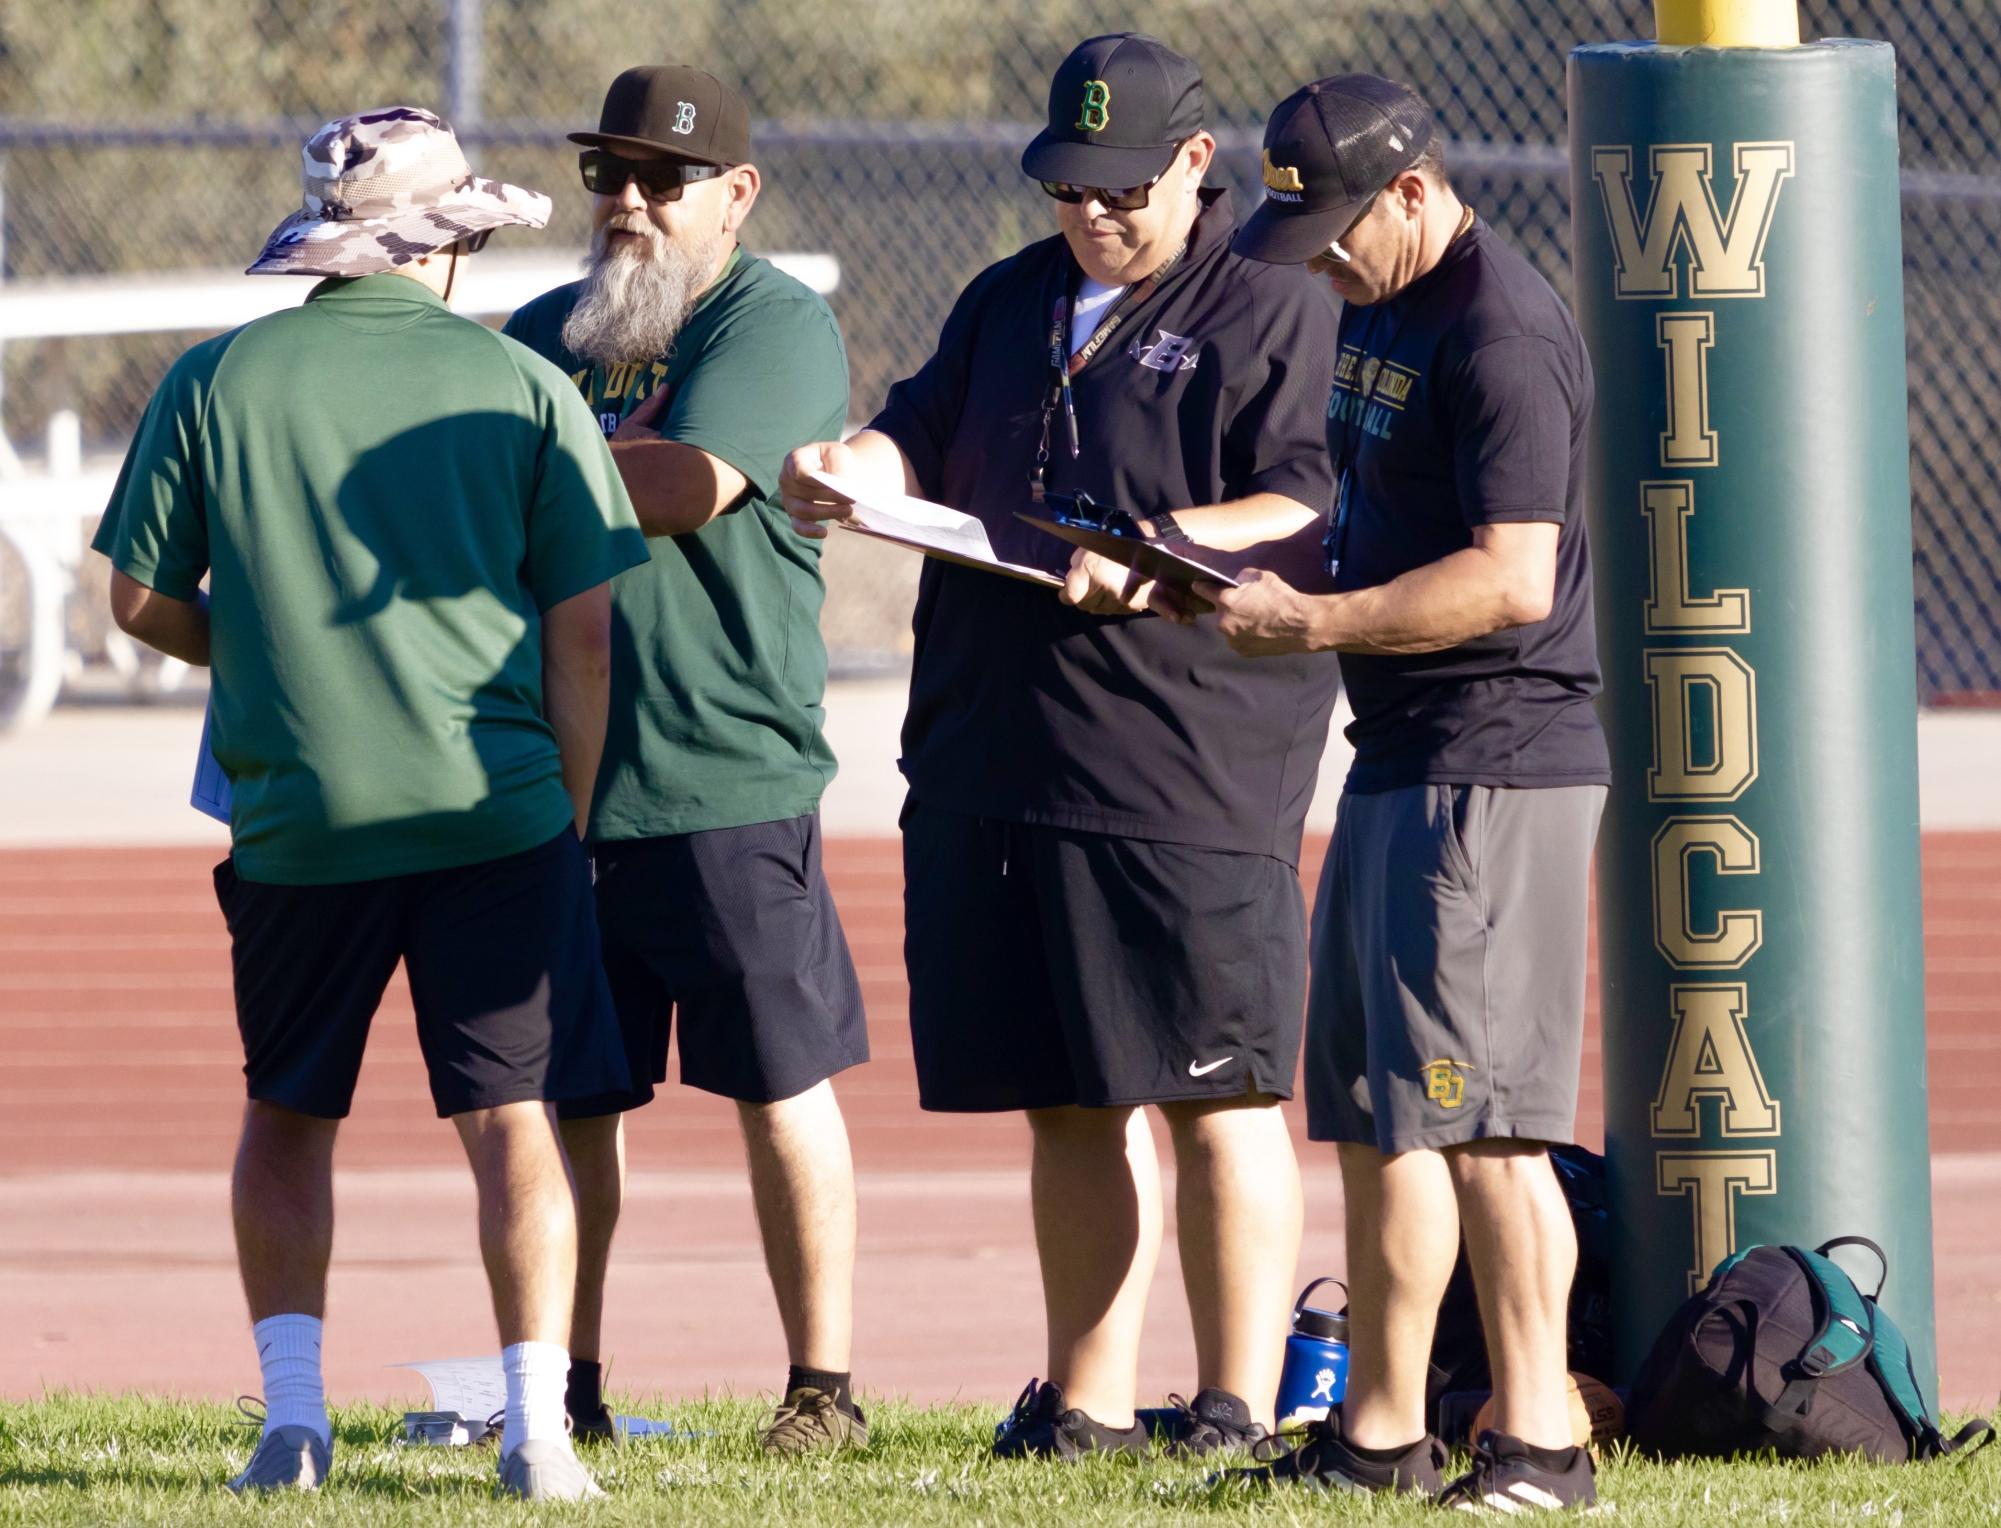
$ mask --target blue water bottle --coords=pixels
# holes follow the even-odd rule
[[[1321,1285],[1336,1284],[1346,1297],[1347,1285],[1332,1277],[1316,1279],[1301,1292],[1294,1306],[1291,1333],[1288,1337],[1277,1402],[1277,1420],[1280,1431],[1302,1428],[1310,1421],[1322,1419],[1344,1398],[1348,1367],[1347,1320],[1345,1309],[1335,1312],[1309,1306],[1307,1301]]]

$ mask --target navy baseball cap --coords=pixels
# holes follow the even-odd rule
[[[1314,81],[1290,95],[1275,108],[1265,130],[1262,166],[1266,197],[1235,233],[1231,247],[1239,255],[1274,264],[1299,264],[1324,251],[1352,227],[1371,198],[1419,159],[1436,134],[1431,106],[1407,85],[1370,74],[1351,74]]]
[[[1022,169],[1033,179],[1120,189],[1144,184],[1160,176],[1172,161],[1176,146],[1203,128],[1205,104],[1201,74],[1194,63],[1150,36],[1127,32],[1093,37],[1078,45],[1056,70],[1049,95],[1048,124],[1023,152]]]

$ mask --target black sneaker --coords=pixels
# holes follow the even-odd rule
[[[624,1440],[613,1413],[605,1399],[603,1387],[609,1367],[601,1362],[573,1359],[566,1382],[565,1409],[573,1442],[621,1446]]]
[[[606,1402],[599,1400],[594,1407],[568,1412],[572,1439],[576,1442],[621,1446],[624,1440],[611,1409]]]
[[[1143,1409],[1138,1418],[1156,1444],[1169,1454],[1196,1457],[1227,1450],[1242,1450],[1259,1459],[1272,1459],[1282,1447],[1262,1425],[1249,1419],[1249,1407],[1241,1398],[1216,1386],[1201,1389],[1191,1402],[1176,1394],[1169,1394],[1169,1407]]]
[[[1438,1499],[1441,1507],[1463,1511],[1494,1511],[1511,1514],[1526,1511],[1589,1508],[1596,1504],[1595,1473],[1588,1449],[1576,1446],[1568,1451],[1569,1461],[1562,1469],[1551,1469],[1535,1462],[1523,1440],[1488,1429],[1480,1435],[1473,1454],[1471,1470],[1448,1486]]]
[[[1359,1456],[1342,1436],[1340,1409],[1307,1425],[1305,1438],[1292,1451],[1263,1469],[1232,1471],[1216,1479],[1251,1484],[1297,1483],[1317,1489],[1356,1492],[1412,1492],[1435,1498],[1443,1488],[1446,1451],[1440,1440],[1428,1435],[1392,1460],[1377,1461]]]
[[[1008,1417],[997,1426],[992,1452],[996,1458],[1044,1457],[1072,1460],[1088,1453],[1101,1452],[1136,1456],[1145,1455],[1148,1445],[1146,1429],[1137,1422],[1124,1431],[1107,1427],[1077,1409],[1065,1407],[1061,1386],[1031,1378]]]

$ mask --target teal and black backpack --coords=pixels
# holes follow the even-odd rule
[[[1988,1422],[1974,1421],[1947,1440],[1930,1414],[1906,1340],[1876,1302],[1889,1273],[1882,1249],[1864,1237],[1839,1237],[1810,1252],[1793,1246],[1752,1246],[1722,1261],[1706,1286],[1672,1316],[1634,1382],[1628,1414],[1630,1434],[1637,1447],[1652,1454],[1715,1456],[1771,1451],[1783,1457],[1808,1459],[1831,1453],[1858,1453],[1886,1462],[1930,1459],[1994,1439]],[[1875,1295],[1864,1295],[1827,1253],[1844,1244],[1867,1247],[1885,1267]]]

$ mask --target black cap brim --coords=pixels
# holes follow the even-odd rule
[[[1267,197],[1237,229],[1231,242],[1232,253],[1261,262],[1284,265],[1302,264],[1322,252],[1351,229],[1372,198],[1364,197],[1330,208],[1304,213]]]
[[[1031,179],[1116,189],[1143,185],[1159,177],[1173,161],[1178,144],[1133,148],[1081,142],[1057,137],[1046,127],[1023,152],[1021,167]]]
[[[725,166],[731,162],[699,154],[692,154],[674,146],[642,138],[594,132],[574,132],[567,135],[569,141],[584,147],[604,148],[627,157],[650,158],[666,156],[700,164]]]

